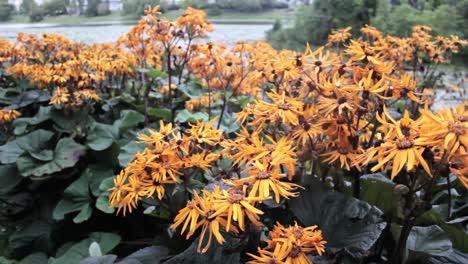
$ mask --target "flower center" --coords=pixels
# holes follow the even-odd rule
[[[278,264],[278,262],[276,258],[274,257],[273,256],[270,260],[269,259],[267,264]]]
[[[216,212],[213,210],[208,210],[205,217],[207,218],[205,219],[210,219],[211,215],[212,215]]]
[[[271,177],[270,173],[269,173],[266,171],[262,171],[258,173],[256,177],[258,180],[267,179]]]
[[[454,117],[457,121],[464,122],[468,121],[468,115],[461,115],[455,114]]]
[[[274,145],[267,145],[266,147],[268,151],[272,152],[276,150],[276,146]]]
[[[398,149],[408,149],[414,146],[414,141],[410,139],[406,138],[402,138],[404,139],[398,139],[396,143]]]
[[[228,202],[233,203],[238,203],[244,199],[244,195],[239,193],[233,193],[227,198]]]
[[[303,235],[302,228],[294,227],[293,229],[293,233],[295,237],[299,239],[302,238]]]
[[[289,105],[285,103],[280,103],[279,105],[278,103],[278,108],[282,110],[289,110]]]
[[[454,122],[456,123],[449,124],[449,131],[453,132],[456,136],[460,136],[465,134],[466,133],[465,128],[460,122]]]
[[[299,256],[299,255],[302,251],[300,247],[296,245],[293,245],[293,248],[292,248],[290,253],[289,254],[290,257],[295,258]]]

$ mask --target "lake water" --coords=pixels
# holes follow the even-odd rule
[[[96,24],[74,25],[46,24],[0,24],[0,38],[5,38],[10,40],[14,40],[19,32],[23,32],[35,34],[50,33],[59,33],[74,41],[87,43],[106,42],[114,42],[122,35],[128,32],[133,25],[131,24]],[[252,41],[264,39],[266,31],[272,28],[272,25],[266,24],[244,24],[240,25],[228,24],[214,24],[215,31],[209,34],[209,40],[223,43],[231,45],[239,41]]]

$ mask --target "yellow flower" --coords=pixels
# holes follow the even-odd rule
[[[287,199],[297,196],[299,194],[294,192],[294,191],[301,186],[291,183],[279,181],[287,175],[279,173],[280,168],[272,165],[265,161],[255,161],[252,167],[248,168],[243,171],[250,175],[245,178],[237,180],[233,180],[234,185],[237,181],[242,184],[248,183],[247,184],[251,185],[251,189],[249,193],[248,197],[261,198],[269,198],[272,191],[275,197],[275,200],[278,204],[281,196]]]
[[[1,109],[0,112],[0,124],[3,124],[11,122],[20,116],[21,116],[21,113],[15,110],[5,109]]]
[[[231,225],[231,221],[237,222],[239,227],[243,232],[245,229],[245,215],[253,225],[260,226],[259,215],[263,215],[262,211],[254,207],[256,202],[259,202],[265,200],[264,198],[246,197],[243,190],[232,189],[228,191],[224,190],[220,190],[217,184],[214,189],[213,198],[215,213],[210,217],[222,216],[227,217],[226,231],[230,230]]]

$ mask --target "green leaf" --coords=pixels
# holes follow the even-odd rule
[[[189,122],[193,123],[197,121],[201,121],[206,122],[208,121],[208,115],[207,113],[199,112],[193,113],[189,111],[186,109],[183,110],[178,112],[175,118],[175,122],[186,123],[184,122]]]
[[[357,257],[360,257],[371,248],[380,236],[387,224],[381,218],[382,212],[377,208],[357,199],[350,197],[338,192],[326,191],[322,188],[310,189],[305,190],[296,198],[290,200],[290,207],[295,215],[304,226],[318,225],[322,229],[324,240],[327,240],[327,251],[335,253],[341,250],[346,250]]]
[[[119,163],[121,167],[127,167],[130,162],[138,151],[142,151],[145,147],[145,145],[134,141],[130,141],[129,143],[122,147],[119,155],[118,156]]]
[[[0,183],[1,181],[0,190],[0,194],[5,194],[12,190],[20,183],[23,178],[19,175],[16,166],[11,164],[7,164],[9,165],[0,165]]]
[[[394,192],[394,188],[395,184],[390,180],[386,177],[379,173],[371,174],[364,175],[360,177],[361,185],[361,199],[367,202],[372,205],[376,206],[385,213],[390,213],[395,211],[398,204],[398,198]]]
[[[47,255],[42,252],[36,252],[22,259],[19,263],[20,264],[42,264],[47,263]],[[0,261],[0,263],[1,263],[3,264],[4,263]]]
[[[49,161],[53,160],[54,154],[53,150],[47,149],[45,149],[41,151],[36,153],[30,153],[31,156],[36,159],[42,161]]]
[[[156,121],[154,120],[162,119],[167,122],[171,120],[172,114],[171,110],[166,108],[159,108],[149,107],[148,110],[148,115],[151,119],[152,120]]]
[[[236,119],[235,114],[231,114],[225,113],[223,116],[222,123],[221,121],[220,129],[224,131],[229,134],[230,133],[234,132],[240,129],[240,125],[236,122]]]
[[[29,153],[38,153],[42,151],[47,145],[47,144],[54,134],[53,132],[41,129],[39,129],[17,139],[17,142],[18,146]]]
[[[35,241],[38,241],[39,239],[46,240],[50,240],[51,232],[51,225],[44,221],[35,221],[26,226],[10,235],[9,240],[10,246],[14,249],[22,248],[29,245]]]
[[[18,157],[26,151],[30,153],[39,153],[45,148],[47,143],[53,136],[53,132],[41,129],[32,132],[26,135],[21,136],[16,138],[15,140],[11,141],[0,147],[0,162],[6,164],[14,163]]]
[[[57,205],[54,210],[52,215],[55,220],[63,220],[65,215],[72,212],[79,212],[79,214],[72,220],[76,223],[80,223],[87,220],[91,215],[92,211],[89,205],[90,203],[90,196],[88,184],[88,179],[83,175],[75,181],[69,186],[65,189],[64,193],[63,198]]]
[[[93,123],[94,122],[93,118],[89,115],[87,111],[78,111],[70,113],[56,109],[53,109],[50,114],[51,118],[55,125],[56,130],[72,134],[83,135]]]
[[[110,206],[109,199],[109,194],[110,196],[109,189],[114,186],[114,182],[113,181],[115,177],[113,176],[102,180],[102,181],[99,187],[100,194],[99,195],[96,201],[96,207],[100,210],[104,212],[109,214],[114,213],[115,209],[114,208]]]
[[[105,178],[111,178],[110,175],[113,175],[113,170],[106,168],[102,168],[94,166],[89,166],[78,179],[65,189],[63,199],[58,203],[53,212],[53,218],[56,220],[63,220],[65,215],[72,212],[79,212],[73,220],[76,223],[80,223],[89,219],[92,214],[92,209],[91,202],[92,204],[91,194],[97,197],[101,194],[100,186]]]
[[[36,90],[31,90],[22,92],[16,97],[11,100],[11,105],[9,106],[13,109],[16,109],[24,107],[34,103],[38,103],[45,102],[50,100],[50,96],[48,91],[47,90],[43,90],[35,89]]]
[[[101,253],[100,245],[96,242],[92,242],[89,247],[89,255],[94,257],[101,256],[102,256],[102,251]]]
[[[116,264],[120,264],[131,263],[146,264],[157,264],[169,254],[169,250],[165,247],[159,246],[150,246],[152,247],[147,247],[139,250],[133,253],[125,258],[121,261]]]
[[[1,256],[0,257],[0,263],[3,264],[17,264],[18,262],[14,260],[6,259],[5,257]],[[20,264],[22,264],[21,262]]]
[[[137,126],[141,123],[145,121],[144,115],[136,111],[132,110],[124,110],[121,112],[120,119],[116,121],[115,120],[114,126],[118,128],[119,131],[124,131],[130,128],[133,128]]]
[[[102,254],[106,254],[109,252],[119,244],[121,239],[118,235],[113,233],[109,233],[95,232],[96,233],[91,233],[90,237],[79,242],[70,247],[65,253],[60,256],[56,258],[52,258],[49,260],[49,264],[78,264],[82,260],[89,257],[89,248],[92,242],[97,242],[100,246]]]
[[[457,263],[468,263],[468,254],[464,253],[461,252],[457,250],[453,250],[453,252],[452,252],[446,256],[435,256],[429,259],[428,263],[431,264],[438,264]]]
[[[167,78],[168,76],[168,74],[164,72],[153,68],[149,68],[147,72],[146,73],[148,76],[154,79],[159,78]]]
[[[90,257],[86,258],[81,261],[80,260],[80,264],[114,264],[117,257],[116,255],[107,255],[103,256],[98,256]],[[138,263],[132,263],[134,264],[140,264]],[[130,264],[132,264],[131,263],[127,263]]]
[[[31,176],[41,177],[41,176],[59,172],[64,169],[73,167],[79,160],[79,158],[85,154],[85,149],[83,145],[78,144],[70,138],[62,138],[58,142],[54,151],[54,155],[53,159],[49,162],[45,163],[41,163],[35,160],[28,155],[24,155],[19,158],[17,162],[18,169],[21,174],[26,177]]]
[[[453,247],[461,251],[461,252],[468,253],[468,235],[463,225],[459,224],[447,224],[444,218],[437,209],[437,206],[433,206],[433,208],[425,213],[417,219],[416,224],[419,225],[437,225],[441,227],[452,241]]]
[[[26,130],[29,125],[37,125],[41,123],[50,119],[50,112],[52,108],[51,106],[46,106],[48,107],[41,106],[39,110],[34,117],[29,118],[27,117],[22,117],[18,118],[13,122],[14,130],[14,134],[17,135],[23,134]]]
[[[14,140],[9,142],[4,145],[0,146],[0,162],[4,164],[8,164],[15,163],[20,155],[24,153],[24,150],[17,144],[17,140]]]
[[[452,252],[452,243],[449,238],[445,233],[440,226],[435,225],[425,227],[417,226],[412,228],[408,237],[406,245],[408,249],[413,251],[426,253],[430,255],[439,256],[446,256]]]
[[[205,93],[202,89],[202,86],[198,83],[194,82],[190,82],[190,83],[178,85],[177,88],[177,90],[181,91],[184,95],[191,99],[198,98],[204,94]]]
[[[87,140],[87,144],[91,149],[96,151],[100,151],[104,150],[108,148],[113,144],[114,140],[118,138],[118,128],[111,125],[104,124],[98,123],[94,123],[92,127],[88,133]]]
[[[240,238],[233,238],[230,236],[228,236],[223,246],[220,245],[214,240],[209,249],[206,253],[201,254],[197,252],[197,247],[199,239],[197,239],[193,242],[191,246],[181,253],[175,256],[164,262],[164,264],[204,264],[208,263],[213,264],[240,264],[240,251],[243,247],[243,243]],[[203,245],[205,245],[207,241],[204,241]]]

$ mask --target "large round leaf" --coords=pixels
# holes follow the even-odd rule
[[[65,253],[60,256],[56,258],[52,258],[49,260],[49,264],[78,264],[82,260],[89,257],[89,248],[91,243],[96,242],[99,244],[102,253],[105,254],[109,252],[119,244],[121,239],[119,235],[112,233],[94,232],[96,233],[91,233],[90,237],[79,242],[70,247]]]
[[[425,227],[417,226],[412,228],[407,240],[406,246],[409,250],[426,253],[430,255],[439,256],[444,256],[449,255],[452,251],[452,243],[449,238],[445,233],[440,227],[435,225]]]
[[[31,176],[41,177],[41,176],[58,172],[64,169],[73,167],[79,160],[81,156],[85,154],[85,147],[77,143],[70,138],[62,138],[57,144],[54,153],[53,160],[43,163],[35,159],[28,155],[24,155],[19,158],[17,162],[18,169],[21,174],[26,177]]]
[[[336,252],[342,250],[346,250],[358,257],[367,252],[374,244],[380,236],[386,225],[381,218],[382,212],[377,208],[357,199],[350,197],[338,192],[306,189],[298,197],[291,200],[290,205],[292,211],[304,226],[318,225],[322,230],[324,238],[327,242],[327,251]]]

